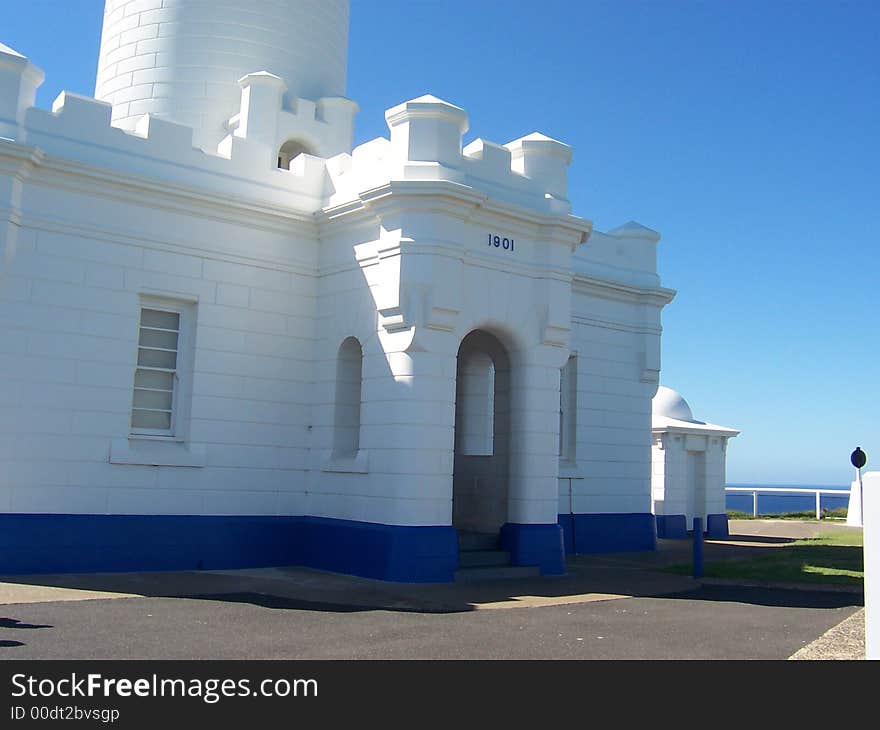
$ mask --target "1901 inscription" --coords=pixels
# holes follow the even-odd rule
[[[515,241],[513,238],[501,237],[490,233],[488,236],[488,245],[497,248],[501,248],[505,250],[513,252],[515,249]]]

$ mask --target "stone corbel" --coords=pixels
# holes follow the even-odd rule
[[[640,381],[644,383],[655,384],[659,384],[660,370],[660,356],[659,337],[651,337],[649,341],[644,343],[644,349],[639,352]]]
[[[410,329],[412,325],[406,321],[406,317],[399,306],[397,307],[387,308],[378,310],[378,323],[387,333],[391,334]]]
[[[405,308],[402,300],[400,286],[400,237],[383,235],[379,239],[355,246],[355,257],[363,273],[372,294],[378,316],[378,326],[388,333],[397,333],[412,327],[404,313]]]
[[[545,322],[542,328],[541,343],[548,346],[568,348],[569,341],[570,327]]]
[[[445,332],[450,332],[454,331],[459,312],[459,310],[454,308],[435,306],[431,306],[428,311],[428,316],[425,325],[427,328]]]
[[[424,314],[424,326],[429,329],[445,332],[450,332],[455,329],[460,310],[457,302],[449,296],[449,292],[443,290],[443,284],[434,282],[424,293],[422,310]]]
[[[651,384],[659,384],[659,380],[660,374],[659,370],[655,370],[651,369],[643,368],[640,375],[640,382]]]

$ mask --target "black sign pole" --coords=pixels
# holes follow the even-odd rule
[[[861,474],[861,468],[867,463],[867,457],[864,451],[862,451],[860,447],[858,447],[851,453],[851,463],[857,468],[857,480],[859,491],[859,522],[864,526],[863,503],[863,492]]]
[[[857,479],[859,487],[859,502],[860,518],[859,520],[863,527],[864,525],[863,494],[863,490],[861,474],[861,467],[857,467]]]

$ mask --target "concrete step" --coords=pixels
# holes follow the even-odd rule
[[[459,550],[464,551],[493,550],[498,550],[498,533],[493,533],[459,532]]]
[[[460,568],[510,566],[510,553],[507,551],[495,550],[470,550],[460,552]]]
[[[536,566],[532,567],[518,566],[497,566],[493,567],[472,567],[459,569],[455,574],[455,582],[477,582],[510,579],[535,577],[540,575],[540,569]]]

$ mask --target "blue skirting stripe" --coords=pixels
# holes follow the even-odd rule
[[[657,538],[674,539],[686,539],[688,535],[688,531],[686,517],[683,513],[674,515],[656,515],[657,533]]]
[[[459,559],[457,531],[451,526],[397,526],[303,516],[298,523],[298,532],[301,543],[301,564],[310,567],[391,581],[406,582],[448,582],[453,580]]]
[[[313,517],[110,515],[0,514],[0,574],[229,569],[291,565],[300,565],[384,580],[407,582],[452,582],[458,563],[458,537],[452,526],[405,527]]]
[[[727,513],[721,514],[708,514],[706,520],[706,533],[708,537],[717,539],[729,537],[729,523]]]
[[[560,514],[558,518],[564,534],[565,548],[569,554],[583,554],[655,550],[657,546],[657,531],[655,517],[652,513],[613,513],[609,514]]]
[[[559,524],[530,524],[508,523],[501,527],[499,542],[501,549],[510,552],[512,564],[518,566],[539,566],[542,575],[563,575],[566,571],[563,533]]]

